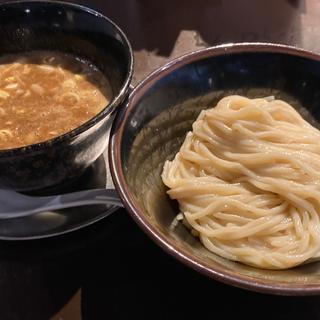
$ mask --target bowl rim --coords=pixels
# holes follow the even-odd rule
[[[126,58],[128,62],[128,69],[123,84],[115,97],[95,116],[76,128],[63,134],[48,140],[20,147],[0,150],[0,157],[16,156],[22,154],[24,155],[29,153],[33,153],[47,148],[59,143],[63,143],[79,135],[89,129],[112,113],[121,102],[125,99],[126,95],[129,91],[131,82],[133,76],[134,60],[133,51],[130,43],[126,35],[120,27],[112,20],[100,12],[86,6],[79,4],[57,0],[16,0],[12,1],[8,0],[7,1],[0,3],[0,10],[6,7],[21,5],[27,6],[32,5],[43,6],[47,8],[59,5],[68,8],[81,11],[101,19],[106,23],[112,26],[112,27],[121,37],[126,54]]]
[[[274,282],[247,275],[243,275],[230,270],[225,270],[221,265],[213,268],[210,265],[183,249],[178,247],[173,240],[167,237],[157,230],[144,215],[141,208],[130,191],[123,172],[121,164],[121,145],[124,129],[129,116],[135,106],[148,89],[161,79],[165,77],[170,73],[190,63],[203,59],[211,57],[215,57],[227,54],[258,52],[286,54],[301,57],[308,58],[312,60],[320,61],[320,55],[297,47],[274,43],[252,42],[245,42],[241,43],[228,43],[194,51],[181,56],[172,60],[155,70],[140,82],[133,90],[130,94],[125,104],[120,107],[117,113],[111,128],[109,143],[109,163],[114,184],[117,191],[125,207],[133,219],[146,234],[166,252],[181,262],[201,273],[215,280],[238,287],[258,292],[265,293],[283,295],[315,295],[320,293],[320,284],[309,284],[305,285],[301,284],[285,282]]]

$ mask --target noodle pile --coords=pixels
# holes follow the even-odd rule
[[[317,258],[320,250],[320,132],[303,119],[293,107],[281,100],[259,99],[249,99],[239,96],[231,96],[221,99],[215,108],[202,111],[173,161],[167,161],[164,166],[162,177],[164,184],[169,187],[168,195],[177,200],[185,219],[192,229],[198,232],[200,240],[207,249],[225,258],[261,268],[276,269],[284,269],[298,265],[312,258]]]

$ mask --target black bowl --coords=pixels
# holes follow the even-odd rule
[[[111,170],[116,188],[130,214],[145,232],[168,253],[189,266],[213,278],[229,284],[257,291],[279,294],[302,295],[320,293],[320,262],[301,266],[293,269],[279,271],[258,269],[224,259],[210,252],[180,223],[175,229],[170,225],[179,211],[177,204],[169,199],[160,175],[166,159],[171,159],[179,149],[188,131],[201,110],[213,106],[225,95],[238,94],[253,98],[274,95],[278,98],[286,100],[301,111],[302,115],[315,125],[320,119],[320,55],[287,46],[255,43],[257,44],[240,44],[220,46],[206,49],[178,58],[156,71],[136,87],[129,97],[127,105],[122,107],[118,112],[112,128],[109,149]]]
[[[83,6],[67,3],[51,1],[20,1],[0,4],[0,55],[25,52],[33,50],[52,50],[72,54],[88,60],[94,64],[103,72],[110,82],[113,96],[111,102],[95,117],[72,131],[51,140],[21,148],[0,151],[0,187],[26,191],[40,189],[58,184],[78,176],[91,164],[95,161],[105,148],[107,144],[107,135],[111,122],[110,115],[126,96],[132,76],[133,66],[133,57],[131,47],[125,35],[116,24],[101,14]]]

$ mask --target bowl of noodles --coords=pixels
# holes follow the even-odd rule
[[[266,293],[290,295],[304,295],[320,293],[320,213],[320,157],[319,104],[320,56],[297,48],[274,44],[252,43],[243,43],[218,46],[191,53],[172,61],[153,73],[138,85],[130,95],[127,104],[120,109],[113,124],[109,146],[110,164],[115,186],[131,216],[146,233],[167,252],[185,264],[214,279],[239,287]]]

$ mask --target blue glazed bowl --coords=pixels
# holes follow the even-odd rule
[[[88,60],[94,64],[103,72],[110,82],[113,95],[110,103],[98,114],[90,120],[72,131],[48,141],[19,148],[0,151],[0,187],[26,191],[41,189],[56,185],[78,176],[100,156],[107,144],[107,133],[111,123],[110,115],[123,100],[127,94],[133,71],[133,57],[131,47],[125,35],[116,24],[101,14],[83,6],[68,3],[51,1],[19,1],[0,4],[0,55],[38,50],[53,50],[72,54]]]

